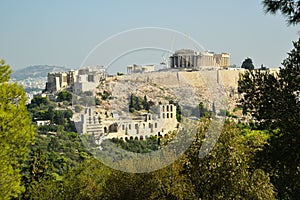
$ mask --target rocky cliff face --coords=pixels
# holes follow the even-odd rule
[[[212,109],[213,104],[219,109],[233,110],[239,97],[237,90],[239,71],[219,70],[220,71],[214,70],[208,71],[195,71],[191,72],[179,71],[166,71],[141,74],[133,74],[109,78],[98,90],[106,90],[112,92],[112,99],[102,102],[102,112],[110,110],[128,110],[129,95],[132,94],[143,98],[145,95],[149,101],[150,100],[158,104],[160,103],[165,104],[172,100],[179,103],[180,105],[191,108],[197,108],[197,107],[201,101],[208,109]]]

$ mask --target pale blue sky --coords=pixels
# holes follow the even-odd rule
[[[207,1],[197,0],[175,0],[171,1],[163,0],[109,0],[105,1],[95,0],[80,1],[76,0],[55,0],[51,1],[41,0],[28,0],[24,1],[12,0],[0,0],[0,23],[1,27],[0,36],[0,58],[2,58],[15,69],[37,64],[60,65],[71,67],[79,67],[87,55],[96,45],[110,36],[129,29],[140,27],[160,27],[172,29],[185,33],[196,40],[208,50],[219,52],[227,52],[231,54],[231,63],[240,65],[246,57],[251,57],[257,67],[264,64],[270,67],[278,67],[292,47],[292,40],[297,40],[299,27],[288,27],[283,17],[279,15],[265,15],[260,0],[211,0]]]

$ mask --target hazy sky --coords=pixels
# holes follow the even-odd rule
[[[251,57],[257,67],[262,64],[272,67],[278,67],[292,47],[292,40],[296,41],[299,36],[299,27],[288,27],[283,17],[279,15],[265,15],[260,0],[210,0],[206,1],[198,0],[175,0],[171,1],[163,0],[122,0],[118,1],[110,0],[105,1],[95,0],[80,1],[76,0],[28,0],[24,1],[12,0],[0,0],[0,7],[0,55],[14,70],[31,65],[42,64],[67,66],[72,68],[80,66],[86,56],[95,46],[109,37],[122,31],[139,27],[160,27],[172,29],[185,33],[196,40],[208,50],[219,52],[227,52],[231,54],[231,63],[240,65],[246,57]]]

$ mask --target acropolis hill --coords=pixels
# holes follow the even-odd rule
[[[143,139],[152,136],[159,135],[164,136],[170,131],[174,131],[180,126],[176,119],[176,106],[169,104],[170,100],[177,102],[183,107],[192,109],[190,111],[196,110],[201,101],[208,109],[212,109],[212,104],[226,101],[226,105],[225,109],[233,110],[236,105],[236,101],[239,97],[237,91],[237,83],[239,75],[242,71],[220,70],[188,71],[170,70],[168,71],[157,71],[149,73],[136,73],[119,76],[107,77],[97,88],[95,92],[99,97],[105,93],[110,94],[110,98],[102,99],[100,105],[93,109],[87,109],[84,114],[80,114],[76,123],[80,133],[85,133],[102,136],[106,136],[106,138],[137,139]],[[154,104],[153,109],[149,111],[143,110],[132,113],[128,112],[129,99],[131,94],[141,98],[145,97]],[[213,103],[212,96],[216,96]]]
[[[240,97],[237,91],[238,81],[240,73],[244,73],[246,69],[226,68],[206,68],[202,69],[186,68],[176,68],[157,71],[153,71],[154,66],[138,66],[136,65],[128,67],[128,74],[124,75],[108,76],[102,69],[92,68],[86,68],[78,70],[73,70],[69,72],[54,73],[48,74],[48,79],[47,88],[55,94],[61,90],[67,89],[72,90],[74,94],[81,95],[90,92],[101,101],[95,108],[88,106],[86,102],[81,103],[81,112],[74,110],[74,121],[79,134],[90,134],[101,137],[127,139],[144,139],[151,136],[163,136],[167,134],[171,131],[176,131],[180,124],[176,117],[176,110],[180,104],[184,116],[185,115],[192,119],[199,117],[196,112],[201,101],[208,110],[213,110],[213,107],[217,107],[216,111],[227,110],[238,117],[242,117],[242,113],[241,109],[237,109],[237,102]],[[131,94],[141,99],[146,97],[148,102],[153,102],[150,110],[141,109],[132,112],[128,112]],[[220,107],[221,103],[226,106]],[[278,70],[269,70],[274,72]]]
[[[209,107],[211,92],[208,86],[210,84],[217,84],[223,87],[220,92],[225,92],[226,94],[228,104],[228,108],[233,108],[237,99],[238,99],[237,86],[239,74],[244,72],[244,70],[206,70],[202,71],[162,71],[147,73],[140,73],[121,76],[111,77],[107,78],[105,82],[106,87],[102,88],[102,90],[110,90],[113,94],[118,95],[117,92],[129,93],[132,92],[141,97],[147,95],[148,99],[153,101],[165,103],[170,99],[174,99],[178,98],[173,93],[177,91],[187,94],[180,95],[180,98],[187,98],[179,100],[187,103],[196,104],[196,102],[192,102],[190,101],[205,102]],[[123,103],[129,97],[124,96]],[[195,99],[191,99],[191,95],[195,96]],[[114,104],[118,104],[118,102],[114,102]]]
[[[231,112],[238,118],[242,118],[242,112],[241,108],[237,108],[240,95],[237,90],[239,77],[240,74],[245,72],[245,69],[237,68],[230,68],[229,63],[230,55],[226,53],[217,54],[210,52],[197,52],[190,50],[178,50],[170,58],[170,65],[166,64],[164,69],[156,70],[154,65],[133,65],[127,67],[127,74],[117,73],[120,75],[115,76],[107,74],[104,68],[95,67],[91,68],[84,68],[67,72],[53,73],[49,73],[46,89],[49,93],[54,93],[67,88],[73,92],[80,100],[76,99],[77,105],[81,100],[81,112],[74,110],[74,121],[79,134],[87,134],[109,138],[132,139],[143,139],[152,136],[163,136],[181,127],[180,120],[178,117],[178,111],[185,119],[194,120],[200,118],[199,104],[203,104],[206,110],[217,115],[225,111]],[[97,106],[92,106],[87,101],[86,93],[92,94],[92,98],[97,99]],[[272,72],[278,70],[268,70]]]

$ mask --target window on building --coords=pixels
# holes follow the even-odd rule
[[[123,124],[122,126],[122,130],[125,130],[125,125]]]
[[[165,118],[165,113],[163,113],[163,118]]]
[[[129,130],[131,130],[131,124],[128,125]]]
[[[170,118],[173,118],[173,113],[170,113]]]
[[[170,105],[170,110],[172,113],[173,109],[173,105]]]
[[[167,118],[169,118],[169,113],[167,113]]]
[[[155,123],[155,128],[157,128],[157,123]]]
[[[169,106],[167,104],[166,109],[167,107],[167,113],[169,110]]]
[[[138,124],[135,124],[135,129],[138,129]]]

